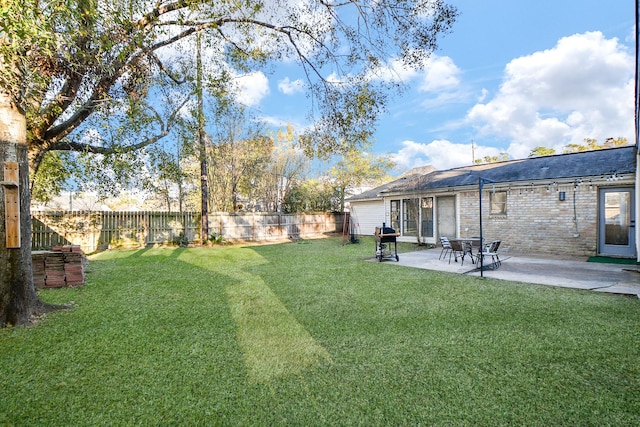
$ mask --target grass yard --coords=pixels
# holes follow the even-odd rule
[[[86,286],[76,289],[42,290],[41,297],[48,302],[75,304],[73,309],[50,314],[35,327],[0,330],[0,425],[33,426],[110,425],[184,425],[279,426],[352,425],[375,426],[427,425],[640,426],[640,300],[601,293],[508,282],[400,267],[391,262],[372,262],[374,245],[372,238],[342,247],[340,239],[328,239],[251,247],[167,248],[105,252],[91,257]],[[405,251],[412,245],[398,245]]]

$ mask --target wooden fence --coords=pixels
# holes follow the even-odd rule
[[[63,211],[54,212],[32,212],[32,250],[46,250],[63,245],[81,245],[84,254],[115,247],[142,247],[159,244],[181,244],[199,241],[200,214],[196,212],[175,213],[163,212],[143,212]],[[209,233],[221,236],[228,241],[262,241],[316,237],[325,234],[342,232],[344,214],[323,213],[315,214],[239,213],[215,213],[208,216]]]

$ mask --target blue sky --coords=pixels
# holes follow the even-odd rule
[[[411,90],[391,100],[387,113],[380,118],[375,138],[374,153],[393,156],[398,166],[396,173],[427,164],[443,169],[471,164],[473,159],[505,152],[512,158],[525,158],[536,145],[555,148],[559,153],[567,143],[583,143],[584,138],[596,138],[600,143],[609,137],[625,137],[631,142],[634,138],[634,0],[543,0],[526,2],[521,0],[448,0],[462,12],[451,33],[442,38],[425,72],[404,74]],[[307,125],[308,100],[305,96],[300,70],[292,66],[281,66],[271,75],[255,73],[244,79],[241,100],[254,109],[268,122],[275,125],[289,123],[301,128]]]

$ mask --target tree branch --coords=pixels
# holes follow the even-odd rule
[[[150,109],[153,111],[160,126],[160,130],[157,134],[138,143],[124,146],[120,145],[107,147],[94,145],[72,141],[62,140],[51,145],[50,150],[57,151],[75,151],[106,155],[118,153],[129,153],[153,144],[169,134],[175,121],[176,117],[180,111],[189,101],[191,97],[186,97],[172,113],[165,123],[155,109]]]

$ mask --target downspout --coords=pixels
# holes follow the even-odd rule
[[[636,176],[635,185],[636,207],[635,215],[637,218],[640,207],[640,189],[638,184],[640,177],[640,172],[638,168],[640,165],[638,154],[640,146],[640,123],[637,122],[640,120],[640,85],[639,81],[640,75],[640,58],[638,58],[640,51],[640,28],[638,28],[640,24],[640,0],[636,0],[636,52],[635,87],[635,101],[634,108],[636,146]],[[636,226],[636,258],[640,263],[640,227]],[[638,221],[633,221],[637,224],[638,224]]]
[[[577,183],[574,183],[573,198],[573,212],[574,232],[573,237],[578,239],[579,235],[579,229],[578,225],[577,208],[576,203]]]

